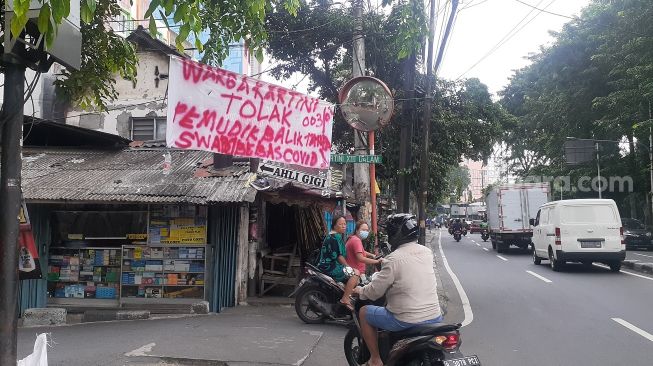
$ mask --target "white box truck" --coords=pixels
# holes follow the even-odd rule
[[[493,249],[501,253],[505,252],[511,245],[526,249],[531,245],[532,229],[529,222],[531,218],[535,218],[540,206],[550,201],[550,191],[548,183],[522,183],[515,184],[498,185],[489,190],[485,196],[489,231]]]

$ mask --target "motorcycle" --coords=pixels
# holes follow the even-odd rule
[[[298,316],[301,320],[308,324],[318,324],[323,323],[328,320],[337,323],[346,325],[351,323],[352,319],[351,313],[349,309],[338,301],[342,298],[344,291],[344,284],[339,283],[329,276],[323,273],[314,265],[307,262],[304,271],[304,276],[294,291],[288,297],[295,296],[295,309]],[[375,258],[378,259],[383,257],[390,253],[390,246],[386,243],[382,243],[379,247],[380,255]],[[361,286],[370,282],[363,277],[360,284]]]
[[[461,365],[480,366],[481,364],[477,356],[463,356],[459,350],[461,342],[460,332],[461,324],[451,324],[438,323],[421,325],[399,332],[394,332],[379,330],[378,334],[379,350],[385,366],[454,366]],[[350,366],[364,365],[370,358],[370,354],[361,335],[359,316],[360,308],[368,303],[358,300],[354,300],[355,314],[353,318],[353,324],[344,338],[344,348],[345,356]]]
[[[490,236],[488,229],[484,228],[481,232],[481,237],[484,242],[487,242]]]
[[[454,240],[455,238],[456,242],[459,242],[461,239],[461,234],[462,234],[460,230],[458,229],[456,229],[453,234]]]

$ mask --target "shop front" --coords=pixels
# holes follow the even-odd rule
[[[207,206],[183,204],[168,205],[126,206],[114,211],[111,206],[101,210],[71,208],[52,211],[52,243],[49,249],[47,274],[48,288],[48,304],[90,307],[90,306],[121,307],[131,304],[187,304],[206,298]]]
[[[204,300],[208,301],[213,312],[237,304],[239,293],[247,291],[247,287],[237,280],[242,273],[247,273],[248,213],[250,203],[255,200],[256,192],[248,183],[252,176],[246,167],[235,167],[226,174],[213,177],[206,161],[212,156],[208,153],[189,151],[170,151],[172,167],[170,172],[161,172],[164,151],[157,149],[127,149],[115,151],[59,150],[39,149],[25,149],[26,162],[23,167],[23,188],[41,261],[43,279],[21,281],[21,311],[30,307],[54,306],[72,308],[99,308],[189,309],[189,304]],[[237,260],[244,253],[245,261]]]

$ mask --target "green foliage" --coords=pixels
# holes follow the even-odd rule
[[[144,18],[149,19],[149,29],[152,36],[157,34],[157,24],[154,17],[162,17],[167,26],[169,18],[181,24],[176,41],[177,48],[183,52],[185,41],[190,38],[194,39],[196,48],[203,53],[203,62],[218,66],[228,54],[230,42],[244,40],[259,60],[263,58],[263,45],[268,35],[265,26],[265,15],[271,11],[277,11],[283,8],[285,13],[296,14],[298,10],[299,0],[232,0],[218,1],[196,0],[152,0]],[[116,0],[79,0],[82,36],[82,70],[75,72],[68,70],[62,75],[68,79],[57,81],[65,95],[84,108],[106,108],[106,103],[116,97],[114,75],[131,80],[135,78],[137,60],[133,47],[106,27],[105,21],[118,14],[119,9]],[[43,6],[40,11],[37,22],[39,31],[44,35],[47,46],[51,46],[56,36],[57,27],[70,13],[70,0],[42,0]],[[10,29],[13,36],[21,35],[27,23],[30,0],[6,0],[13,2],[15,15],[12,19]],[[208,40],[202,44],[200,34],[208,34]],[[4,0],[0,3],[4,7]]]
[[[455,200],[457,201],[462,195],[464,190],[468,187],[471,182],[470,172],[467,166],[455,166],[450,169],[447,175],[448,185],[448,192],[455,194]]]
[[[629,176],[634,177],[636,190],[648,191],[646,180],[647,151],[635,142],[646,141],[651,118],[649,104],[653,96],[653,23],[649,22],[653,14],[653,0],[625,0],[603,1],[595,0],[583,12],[581,17],[568,23],[560,33],[555,34],[556,42],[531,57],[532,64],[518,71],[502,93],[501,103],[514,117],[505,120],[504,140],[508,148],[506,160],[517,175],[570,175],[573,180],[582,175],[595,176],[595,164],[568,168],[565,164],[563,145],[567,136],[627,141],[626,159],[620,154],[618,144],[601,144],[602,175]],[[624,195],[607,193],[616,200]]]
[[[106,31],[104,23],[108,20],[120,14],[120,9],[116,3],[112,1],[97,2],[91,23],[84,23],[81,28],[82,36],[82,65],[80,71],[72,71],[65,69],[62,73],[63,78],[58,79],[55,84],[67,99],[77,102],[81,108],[86,109],[97,107],[103,108],[106,102],[116,98],[115,81],[116,76],[134,81],[137,69],[137,59],[133,45],[125,39],[111,31]]]
[[[270,34],[267,51],[281,64],[273,73],[276,77],[287,78],[296,73],[306,74],[310,79],[309,89],[316,92],[324,99],[337,103],[338,89],[351,77],[352,61],[351,47],[353,35],[353,23],[350,11],[323,1],[312,6],[302,5],[296,18],[282,12],[273,12],[267,16],[268,29],[276,31]],[[500,120],[508,115],[492,101],[486,87],[477,78],[457,82],[438,80],[435,97],[432,101],[431,144],[429,159],[429,200],[434,201],[448,190],[447,174],[452,166],[457,166],[462,157],[480,160],[488,158],[500,132]],[[383,80],[393,92],[397,100],[393,119],[389,125],[376,133],[376,151],[384,156],[384,165],[377,165],[377,178],[383,187],[394,189],[397,176],[409,175],[411,187],[417,187],[419,160],[419,142],[422,121],[415,121],[411,142],[412,158],[410,167],[399,171],[399,140],[401,125],[406,123],[402,109],[409,108],[410,104],[402,100],[408,93],[403,89],[406,59],[402,59],[408,37],[412,40],[413,52],[419,52],[420,42],[427,30],[414,24],[423,24],[423,16],[415,16],[414,22],[408,22],[406,16],[407,2],[396,2],[391,9],[367,12],[364,16],[364,29],[366,48],[366,74]],[[340,113],[336,113],[333,134],[334,149],[338,152],[351,152],[353,148],[353,130],[343,120]],[[420,108],[426,100],[420,99],[415,102],[418,109],[415,114],[421,116]],[[424,75],[418,75],[418,85],[424,85]]]

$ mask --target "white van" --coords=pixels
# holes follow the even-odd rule
[[[614,201],[610,199],[576,199],[550,202],[541,206],[535,219],[530,219],[533,226],[533,261],[536,265],[540,264],[542,259],[549,259],[551,268],[555,271],[559,271],[566,262],[580,262],[590,266],[594,262],[602,262],[610,266],[612,271],[618,272],[626,255],[622,224],[618,209]]]

